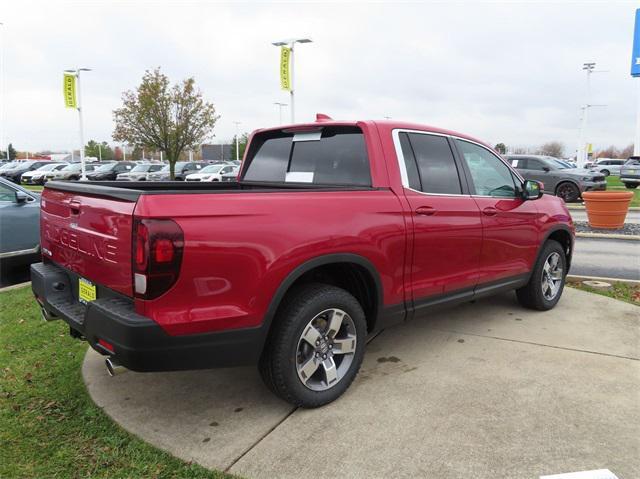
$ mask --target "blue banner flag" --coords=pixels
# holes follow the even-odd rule
[[[636,10],[635,22],[634,37],[632,54],[631,73],[632,77],[640,77],[640,9]]]

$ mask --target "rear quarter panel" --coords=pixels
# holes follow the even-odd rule
[[[388,189],[373,189],[365,191],[246,192],[235,194],[146,195],[139,199],[135,214],[140,217],[167,217],[177,222],[184,232],[185,246],[179,279],[171,290],[155,300],[149,301],[136,300],[136,310],[155,320],[170,334],[174,335],[259,326],[277,289],[290,272],[307,261],[327,254],[346,253],[357,254],[367,259],[375,266],[382,284],[384,305],[395,305],[404,301],[402,280],[405,254],[405,228],[402,210],[398,198]]]

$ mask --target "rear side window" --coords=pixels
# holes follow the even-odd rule
[[[411,133],[407,135],[409,142],[402,145],[409,183],[410,187],[427,193],[440,194],[461,194],[462,192],[458,170],[447,138],[440,136],[425,134]],[[410,147],[413,155],[407,155],[405,149]],[[410,164],[415,157],[415,165]],[[418,181],[420,187],[416,188]]]
[[[249,162],[243,177],[244,180],[253,181],[308,183],[326,185],[340,185],[371,186],[370,168],[363,135],[361,129],[354,127],[324,127],[321,132],[301,133],[268,132],[264,136],[258,135],[253,139],[248,158]]]

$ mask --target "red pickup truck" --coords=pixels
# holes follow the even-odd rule
[[[540,182],[526,181],[486,144],[462,134],[421,125],[391,121],[341,122],[320,117],[313,123],[258,130],[252,134],[237,182],[217,183],[149,182],[48,182],[41,198],[41,243],[44,261],[32,266],[32,287],[46,320],[61,318],[69,324],[72,335],[83,339],[104,356],[109,370],[161,371],[257,364],[266,384],[281,398],[299,406],[316,407],[336,399],[350,386],[362,362],[367,335],[392,325],[427,315],[433,308],[467,301],[508,290],[515,290],[522,306],[543,310],[553,308],[561,296],[573,249],[574,227],[563,200],[543,194]]]

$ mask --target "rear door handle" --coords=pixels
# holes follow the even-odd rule
[[[493,216],[497,214],[497,209],[493,207],[487,207],[482,210],[483,214],[487,215],[488,216]]]
[[[437,212],[436,211],[433,207],[427,206],[423,206],[419,207],[415,210],[416,214],[421,215],[429,216],[433,215]]]

